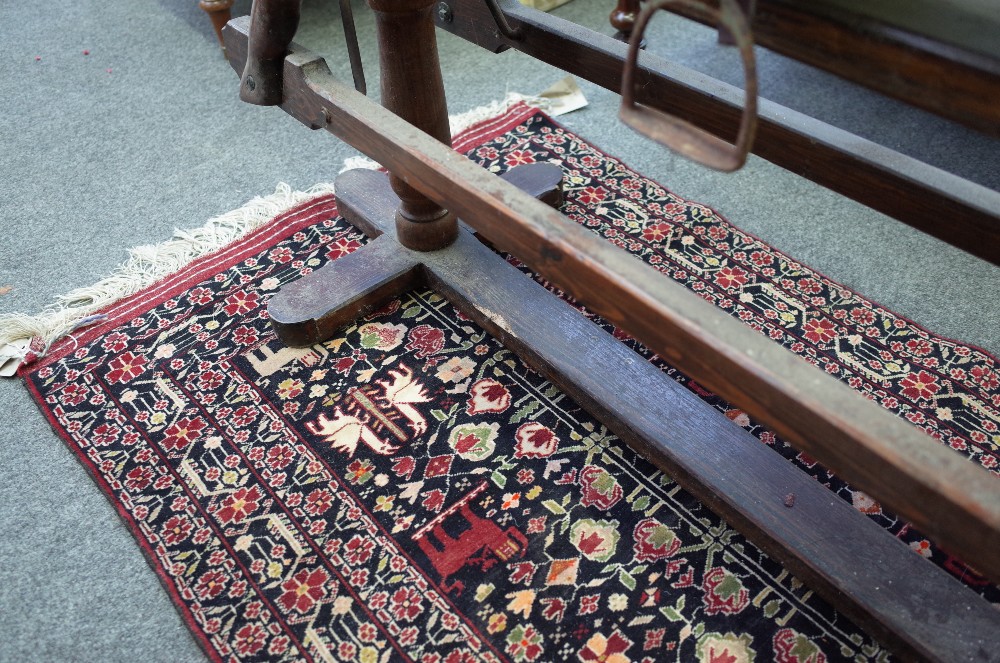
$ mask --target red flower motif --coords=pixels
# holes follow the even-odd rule
[[[922,370],[917,373],[910,373],[900,381],[900,385],[903,395],[912,400],[927,399],[931,397],[939,391],[940,387],[935,376]]]
[[[163,448],[180,450],[185,448],[192,442],[200,437],[202,431],[208,424],[200,417],[193,418],[183,418],[166,429],[163,444]]]
[[[637,562],[653,562],[670,557],[675,554],[681,545],[681,541],[670,528],[652,518],[646,518],[635,526],[633,537],[635,558]]]
[[[275,470],[279,470],[291,463],[294,457],[294,453],[288,445],[282,444],[278,444],[267,451],[266,461],[269,467]]]
[[[405,350],[416,351],[415,357],[419,359],[435,354],[441,350],[444,346],[445,336],[443,330],[427,325],[420,325],[409,331],[408,340]]]
[[[306,503],[305,508],[310,514],[318,516],[325,512],[332,506],[333,496],[328,489],[315,489],[310,493],[306,499]]]
[[[499,158],[499,154],[498,150],[494,147],[490,146],[483,146],[477,149],[476,153],[480,158],[491,161]]]
[[[96,446],[106,446],[116,441],[121,430],[118,426],[106,423],[96,427],[92,432],[92,443]]]
[[[559,438],[549,428],[537,422],[530,422],[520,426],[515,435],[516,440],[515,457],[520,458],[540,458],[549,456],[558,449]]]
[[[608,510],[623,497],[623,488],[611,474],[602,468],[594,465],[588,465],[579,473],[579,481],[581,485],[581,505],[586,506],[594,505],[603,510]]]
[[[748,282],[748,273],[738,267],[725,267],[715,273],[714,278],[716,284],[725,289],[742,286]]]
[[[189,300],[192,304],[197,306],[206,304],[213,300],[213,292],[207,288],[201,287],[197,287],[190,291],[187,296]]]
[[[599,186],[597,187],[587,187],[580,191],[578,195],[580,202],[585,205],[598,204],[607,198],[608,192],[604,187]]]
[[[228,420],[233,424],[233,426],[240,428],[247,426],[257,419],[257,411],[255,408],[247,406],[241,406],[235,410]]]
[[[205,391],[213,390],[223,383],[224,378],[223,374],[217,371],[207,371],[198,375],[198,386],[200,390]]]
[[[227,315],[231,316],[244,314],[255,308],[258,305],[259,297],[256,292],[248,292],[241,290],[230,295],[224,302],[224,310]]]
[[[234,330],[232,338],[235,343],[242,346],[247,346],[256,343],[258,339],[258,335],[257,331],[244,325],[242,325],[235,330]]]
[[[361,247],[361,243],[356,240],[343,237],[330,244],[327,253],[327,258],[332,259],[337,259],[354,251]]]
[[[409,478],[415,468],[415,459],[411,456],[403,456],[397,458],[394,463],[392,469],[394,473],[403,478]]]
[[[107,336],[102,343],[102,348],[110,353],[118,353],[125,349],[127,345],[127,336],[119,332],[114,332]]]
[[[535,163],[535,159],[532,153],[526,150],[512,150],[503,158],[507,166],[512,167],[534,163]]]
[[[391,600],[390,609],[397,621],[413,621],[424,610],[421,597],[415,589],[407,587],[403,587],[398,590],[392,595]]]
[[[301,614],[305,614],[311,610],[316,603],[328,594],[325,584],[329,579],[329,575],[320,567],[311,572],[307,569],[303,569],[281,585],[285,591],[278,597],[278,603],[287,611],[295,610]]]
[[[236,634],[235,647],[238,653],[242,656],[252,656],[261,650],[264,646],[267,636],[266,632],[260,625],[254,624],[249,624],[240,629]]]
[[[189,536],[193,528],[191,521],[186,516],[176,515],[167,520],[161,534],[164,541],[167,545],[174,545],[183,541]]]
[[[826,343],[833,339],[836,335],[834,323],[824,318],[814,318],[807,321],[804,326],[804,334],[807,339],[815,343]]]
[[[786,628],[778,631],[774,636],[772,640],[775,653],[775,663],[826,663],[827,659],[824,653],[812,642],[806,637],[791,629]]]
[[[224,499],[215,513],[222,524],[240,523],[256,510],[262,495],[256,486],[249,488],[239,488]]]
[[[340,374],[347,375],[355,363],[355,359],[351,357],[341,357],[334,365],[334,370]]]
[[[429,492],[421,504],[427,509],[431,511],[436,512],[440,510],[444,503],[444,494],[439,489],[435,489]]]
[[[472,415],[489,412],[500,413],[504,411],[511,405],[511,395],[508,389],[499,382],[488,378],[475,382],[470,389],[470,397],[467,403],[466,410],[467,414]]]
[[[124,383],[129,381],[141,374],[146,362],[145,357],[141,355],[136,355],[130,352],[126,352],[111,360],[108,365],[109,370],[106,376],[109,382],[114,383]]]
[[[269,252],[269,258],[276,263],[283,264],[291,261],[293,255],[289,247],[277,247]]]
[[[1000,384],[1000,378],[995,371],[991,370],[985,366],[974,366],[969,372],[972,380],[984,390],[990,391],[996,389]]]
[[[906,342],[906,348],[915,356],[926,356],[932,352],[933,347],[929,341],[922,339],[912,339]]]
[[[150,468],[143,466],[139,466],[130,471],[127,475],[125,483],[125,487],[134,491],[141,491],[151,483],[154,473]]]
[[[195,587],[195,591],[199,597],[203,600],[214,598],[222,592],[226,585],[226,575],[218,571],[208,571],[200,577]]]
[[[668,237],[673,225],[666,223],[657,223],[644,228],[642,232],[644,239],[650,242],[662,242]]]
[[[66,405],[75,406],[86,400],[88,391],[86,387],[75,383],[71,383],[64,388],[59,397],[61,402]]]
[[[371,557],[374,549],[374,542],[369,539],[356,535],[346,544],[344,556],[347,562],[352,565],[358,565],[366,563]]]
[[[724,614],[736,614],[742,611],[749,603],[749,593],[737,576],[720,567],[715,567],[705,574],[702,588],[704,593],[703,598],[707,615]]]

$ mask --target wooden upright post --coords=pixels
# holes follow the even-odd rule
[[[431,12],[434,0],[368,0],[375,13],[380,55],[382,106],[447,145],[451,145],[448,115],[436,44],[435,28]],[[396,214],[397,238],[405,247],[420,251],[438,250],[449,245],[457,238],[458,225],[456,217],[412,187],[401,177],[394,174],[390,177],[392,189],[401,198]]]

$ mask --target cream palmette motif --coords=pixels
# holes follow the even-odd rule
[[[414,436],[422,435],[427,429],[426,419],[413,405],[429,401],[424,387],[414,377],[413,370],[401,365],[399,371],[388,371],[392,381],[376,381],[382,391],[371,391],[356,389],[350,392],[348,398],[349,405],[335,407],[332,416],[322,414],[313,422],[306,422],[306,428],[312,433],[323,438],[331,447],[352,457],[360,441],[377,453],[384,455],[394,454],[400,446],[391,442],[381,433],[389,433],[402,442],[410,436],[395,423],[399,415],[408,422]]]

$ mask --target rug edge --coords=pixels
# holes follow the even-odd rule
[[[0,315],[0,361],[4,376],[12,375],[11,364],[16,368],[26,366],[26,357],[41,358],[48,354],[54,345],[77,330],[103,321],[100,311],[137,294],[200,260],[234,244],[275,219],[314,199],[335,193],[332,184],[320,183],[304,191],[293,191],[287,183],[279,183],[274,193],[253,198],[239,208],[211,218],[200,227],[189,229],[175,229],[171,238],[157,244],[140,245],[129,250],[127,259],[106,276],[95,283],[56,297],[56,302],[34,315],[16,312]]]

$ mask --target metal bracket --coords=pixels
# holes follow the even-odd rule
[[[502,36],[508,39],[515,41],[520,40],[523,34],[523,30],[520,26],[516,28],[512,27],[508,21],[506,16],[495,0],[485,0],[486,3],[497,25],[497,29]]]
[[[720,0],[718,8],[707,6],[697,0],[658,0],[649,4],[640,15],[632,35],[622,77],[622,100],[619,116],[623,122],[638,132],[683,155],[708,167],[727,172],[737,170],[744,164],[752,143],[757,124],[757,94],[758,86],[752,36],[747,20],[735,0]],[[745,86],[745,99],[736,142],[731,144],[689,122],[656,109],[635,103],[635,75],[640,47],[647,24],[657,10],[679,8],[704,13],[732,34],[740,51],[744,70]]]

